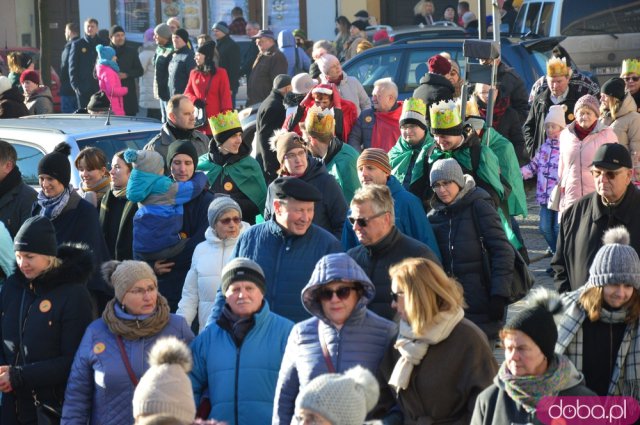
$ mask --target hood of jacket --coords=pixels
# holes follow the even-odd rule
[[[627,92],[623,101],[617,114],[616,114],[618,119],[619,118],[637,110],[637,106],[633,97],[628,93]]]
[[[278,35],[277,42],[278,47],[281,49],[287,47],[296,47],[295,38],[290,30],[285,29],[285,30],[280,31]]]
[[[51,92],[49,88],[49,87],[44,86],[40,86],[30,95],[25,98],[27,102],[35,100],[37,98],[43,97],[47,97],[51,100],[53,100]]]
[[[206,241],[216,245],[226,246],[235,245],[239,237],[251,227],[249,223],[242,221],[240,225],[240,231],[237,237],[233,238],[228,238],[224,240],[220,239],[215,233],[211,226],[207,227],[205,233],[205,237]]]
[[[315,267],[309,282],[303,289],[301,295],[302,302],[306,310],[314,316],[325,322],[329,322],[323,311],[321,303],[316,296],[316,291],[322,287],[332,282],[341,280],[358,282],[362,286],[363,290],[352,315],[357,311],[365,308],[372,301],[375,296],[375,287],[367,275],[353,259],[345,253],[328,254],[320,259]]]
[[[83,244],[65,243],[58,247],[58,252],[57,256],[61,261],[61,265],[45,272],[31,281],[37,293],[44,292],[48,292],[58,287],[68,283],[81,284],[85,285],[92,274],[94,269],[93,256],[88,246]],[[29,281],[16,265],[15,270],[20,282],[27,288],[29,285]]]
[[[304,181],[308,183],[321,174],[328,173],[322,161],[308,154],[307,157],[308,164],[307,169],[301,177]]]
[[[438,74],[430,73],[426,73],[420,80],[420,84],[432,85],[433,86],[443,86],[453,91],[454,88],[450,81],[443,76]]]
[[[11,88],[5,91],[4,93],[0,94],[0,101],[5,100],[12,100],[17,102],[22,103],[24,102],[24,98],[23,94],[19,91],[17,87],[11,87]]]

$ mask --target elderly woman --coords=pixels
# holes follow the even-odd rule
[[[438,160],[432,166],[430,178],[435,195],[431,203],[433,208],[428,217],[435,234],[443,260],[442,264],[447,274],[458,279],[464,290],[464,298],[467,305],[465,313],[466,317],[480,327],[490,339],[496,338],[500,328],[511,289],[511,279],[513,275],[514,253],[502,228],[499,215],[491,203],[491,198],[487,192],[477,187],[472,177],[468,175],[464,175],[460,166],[454,158]]]
[[[63,395],[74,355],[86,327],[92,319],[91,299],[85,285],[92,271],[92,260],[89,248],[67,244],[58,247],[54,227],[48,218],[38,216],[27,219],[13,239],[17,269],[5,282],[0,293],[0,327],[3,343],[0,352],[0,389],[3,393],[0,414],[1,422],[5,424],[38,424],[35,404],[36,400],[58,412],[62,410]]]
[[[476,396],[490,384],[497,370],[497,366],[490,347],[481,330],[464,317],[462,287],[454,280],[448,277],[439,265],[425,258],[409,258],[391,267],[389,272],[392,280],[393,305],[400,317],[400,331],[395,345],[391,346],[381,366],[382,375],[397,392],[400,406],[404,414],[404,424],[410,425],[438,423],[457,424],[469,424]]]
[[[71,166],[68,159],[72,148],[65,141],[56,146],[52,152],[44,156],[38,164],[38,177],[41,190],[33,209],[32,214],[46,217],[50,219],[54,227],[58,244],[67,243],[83,243],[90,247],[93,255],[94,265],[98,265],[110,258],[103,235],[101,231],[97,209],[79,195],[70,184],[71,174]],[[108,300],[112,297],[112,291],[101,278],[97,267],[87,286],[98,308],[98,313],[101,313]]]
[[[289,339],[278,380],[272,424],[290,424],[293,417],[296,397],[317,376],[328,373],[343,372],[357,365],[362,366],[373,373],[377,371],[385,352],[392,344],[397,332],[397,326],[392,322],[368,310],[367,306],[375,297],[375,288],[366,274],[351,257],[344,253],[337,253],[324,256],[318,261],[309,282],[302,292],[302,300],[305,308],[313,317],[297,324],[294,328]],[[373,416],[381,417],[385,414],[389,397],[385,398]]]
[[[213,307],[217,291],[222,279],[222,269],[229,260],[240,235],[251,226],[242,220],[242,212],[239,205],[230,197],[221,196],[212,201],[208,209],[208,218],[210,226],[205,233],[205,240],[197,245],[193,253],[191,267],[186,277],[182,292],[182,297],[178,305],[177,314],[184,317],[190,326],[197,314],[200,333],[204,330],[210,313]]]
[[[110,174],[110,187],[104,195],[100,203],[99,219],[107,246],[111,258],[120,261],[133,259],[133,218],[138,209],[137,203],[129,201],[126,196],[127,185],[132,169],[132,164],[124,161],[124,151],[119,151],[112,157]]]
[[[583,385],[583,376],[576,369],[572,362],[565,355],[553,354],[558,335],[553,315],[559,312],[561,304],[558,298],[545,290],[540,291],[531,296],[527,307],[510,318],[499,334],[505,349],[505,358],[492,385],[484,390],[477,398],[471,422],[472,425],[499,425],[517,423],[540,423],[539,418],[548,417],[548,411],[537,411],[541,399],[546,396],[590,396],[595,394]]]
[[[107,305],[101,317],[89,325],[75,356],[66,392],[62,418],[64,424],[129,424],[133,423],[132,401],[134,390],[143,374],[149,367],[148,354],[157,339],[166,336],[174,336],[188,343],[193,339],[193,334],[182,317],[170,314],[168,302],[158,291],[157,279],[151,267],[145,262],[128,260],[123,262],[111,261],[102,265],[103,276],[115,289],[115,297]]]
[[[640,379],[636,359],[640,354],[640,260],[634,248],[629,245],[630,237],[628,231],[623,227],[617,227],[606,231],[603,240],[604,245],[598,251],[590,267],[588,281],[584,286],[575,291],[565,294],[563,298],[564,313],[558,326],[558,342],[555,349],[556,353],[564,353],[585,376],[586,386],[600,396],[630,396],[640,400]]]
[[[107,164],[106,157],[103,151],[95,147],[84,147],[78,154],[75,160],[74,164],[79,173],[81,180],[81,187],[77,190],[82,198],[91,203],[94,207],[99,208],[103,197],[109,189],[110,185],[110,175],[107,171]]]
[[[574,109],[575,121],[568,125],[561,133],[559,139],[559,146],[558,179],[561,191],[559,211],[561,213],[582,197],[595,191],[595,183],[590,171],[590,167],[595,153],[600,146],[606,143],[617,143],[618,139],[614,131],[603,123],[598,120],[600,113],[600,105],[597,99],[591,95],[583,95],[576,103]]]
[[[190,376],[197,405],[201,400],[204,391],[208,389],[211,406],[209,418],[226,422],[230,425],[269,423],[273,410],[274,396],[278,375],[288,336],[294,323],[271,312],[268,303],[264,298],[266,284],[263,270],[258,264],[247,258],[235,258],[222,269],[221,291],[226,300],[222,313],[218,319],[199,334],[191,346],[194,364]]]
[[[632,96],[625,91],[625,83],[623,79],[615,77],[603,84],[601,91],[601,121],[612,128],[618,138],[618,142],[627,148],[637,160],[640,153],[640,113],[637,111],[638,107]]]

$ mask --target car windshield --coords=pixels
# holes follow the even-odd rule
[[[604,0],[587,2],[583,0],[565,0],[563,3],[561,29],[561,34],[568,36],[599,34],[629,33],[640,32],[640,0]]]
[[[150,132],[128,133],[117,135],[107,135],[94,138],[77,140],[79,150],[81,150],[85,147],[90,146],[101,149],[106,155],[108,163],[108,169],[110,169],[110,163],[115,153],[128,148],[137,149],[142,149],[152,138],[158,134],[157,130]]]

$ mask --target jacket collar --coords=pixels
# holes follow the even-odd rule
[[[620,222],[626,224],[634,222],[637,213],[632,202],[636,201],[637,202],[640,195],[637,188],[631,182],[628,186],[623,199],[620,204],[614,207],[605,206],[600,196],[596,191],[592,195],[592,202],[593,206],[591,216],[593,222],[596,222],[602,219],[606,219],[611,215]]]
[[[400,234],[395,225],[394,225],[389,233],[379,241],[377,243],[365,247],[369,256],[378,255],[384,253],[389,250],[393,248],[396,244],[400,237]]]

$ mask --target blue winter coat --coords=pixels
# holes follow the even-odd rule
[[[101,41],[97,36],[90,38],[86,35],[72,42],[69,53],[69,63],[68,68],[70,84],[76,94],[80,93],[88,97],[99,90],[98,80],[93,75],[97,57],[96,47]]]
[[[205,329],[193,342],[191,347],[193,355],[193,368],[190,375],[197,405],[203,392],[207,387],[212,408],[209,417],[233,425],[268,424],[272,415],[276,383],[287,340],[294,323],[270,311],[268,302],[265,302],[261,310],[254,315],[255,323],[238,348],[230,333],[215,323]]]
[[[318,260],[325,255],[342,251],[340,244],[333,236],[323,229],[313,224],[303,236],[288,235],[281,226],[273,219],[263,223],[253,226],[240,237],[231,258],[246,257],[252,259],[260,265],[265,273],[266,283],[265,299],[269,302],[272,311],[293,321],[298,322],[309,317],[300,300],[300,293],[308,282]],[[219,289],[214,307],[208,321],[208,325],[218,318],[224,305],[224,298]]]
[[[174,53],[168,65],[168,83],[170,95],[183,94],[186,88],[191,70],[196,67],[194,56],[194,52],[187,46],[184,47],[174,52]]]
[[[386,186],[390,189],[394,202],[395,224],[400,232],[427,245],[436,255],[441,262],[442,259],[436,238],[422,206],[422,203],[418,197],[406,190],[394,176],[389,176]],[[345,250],[348,250],[360,244],[350,222],[346,219],[344,224],[342,236],[342,243]],[[351,211],[349,209],[347,217],[351,216]]]
[[[367,309],[367,305],[372,301],[375,295],[375,287],[368,278],[361,281],[363,292],[351,315],[340,330],[335,327],[324,314],[321,304],[312,293],[325,283],[310,281],[302,292],[302,298],[306,309],[313,314],[313,317],[295,325],[289,337],[278,380],[273,413],[272,425],[289,425],[294,413],[295,401],[299,391],[315,377],[330,372],[323,356],[319,336],[321,332],[336,372],[341,373],[357,365],[363,366],[375,374],[385,353],[394,342],[397,334],[397,325],[393,322],[383,318]]]
[[[65,394],[62,422],[68,425],[76,424],[81,425],[120,425],[133,424],[132,402],[134,387],[124,365],[115,336],[101,317],[89,325],[75,356]],[[125,350],[134,373],[138,380],[149,367],[147,354],[158,339],[167,336],[175,336],[189,344],[194,337],[184,318],[171,314],[167,325],[157,334],[150,337],[134,340],[123,339]],[[116,314],[126,320],[135,320],[136,316],[128,315],[117,307]]]

